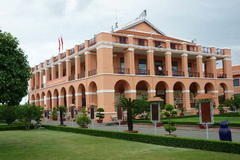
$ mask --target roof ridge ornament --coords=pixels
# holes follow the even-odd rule
[[[147,15],[147,10],[146,9],[139,15],[140,16],[136,18],[135,21],[145,19]]]

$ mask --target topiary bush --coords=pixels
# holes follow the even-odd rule
[[[165,106],[165,110],[166,110],[164,113],[164,114],[167,118],[168,119],[168,123],[164,125],[164,129],[170,134],[172,134],[172,132],[176,131],[176,127],[175,127],[173,122],[171,122],[170,117],[172,115],[176,115],[177,113],[178,112],[174,110],[174,106],[170,104],[166,104]]]
[[[87,116],[87,113],[85,107],[83,107],[81,112],[80,115],[79,114],[76,118],[76,123],[83,128],[87,128],[87,125],[91,123],[91,119]]]

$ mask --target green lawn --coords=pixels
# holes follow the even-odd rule
[[[225,117],[215,116],[214,118],[214,122],[219,123],[222,121],[227,120],[230,122],[228,123],[240,123],[240,117]],[[194,122],[198,123],[199,121],[199,117],[189,117],[185,118],[174,118],[173,121],[180,122]]]
[[[138,159],[150,159],[157,160],[155,159],[168,160],[185,160],[190,159],[201,160],[209,159],[207,160],[216,159],[220,160],[223,159],[228,159],[235,160],[240,159],[240,155],[231,154],[225,153],[202,151],[198,150],[177,148],[154,145],[135,142],[98,137],[69,133],[45,130],[34,130],[30,131],[0,131],[0,159],[5,160],[37,160],[41,159],[46,160],[74,160],[80,159],[84,160],[93,159],[105,159],[103,160],[112,159],[118,160],[121,159],[127,159],[131,160]]]

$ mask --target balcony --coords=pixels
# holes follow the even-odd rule
[[[174,76],[179,77],[184,76],[184,72],[182,71],[172,71],[172,76]]]
[[[200,77],[200,73],[198,72],[189,72],[189,77]]]
[[[168,72],[163,70],[159,71],[160,70],[155,70],[155,75],[160,76],[167,76],[168,74]]]
[[[210,54],[211,53],[210,48],[211,47],[203,47],[202,50],[202,52],[206,54]]]
[[[134,74],[139,75],[150,75],[150,71],[146,69],[136,69],[136,73]]]
[[[214,54],[223,55],[223,49],[217,48],[216,49],[216,53]]]
[[[144,46],[148,46],[148,41],[144,39],[135,39],[135,40],[134,44],[137,45]]]
[[[79,51],[83,50],[85,47],[84,43],[83,43],[79,45],[78,50]]]
[[[212,73],[204,73],[204,77],[207,78],[214,78],[214,74]]]
[[[74,54],[75,51],[73,47],[71,50],[70,48],[70,55]]]
[[[129,68],[114,68],[114,73],[117,74],[129,74],[130,72]]]
[[[89,46],[91,46],[95,44],[96,44],[96,37],[95,37],[89,40]]]
[[[80,73],[78,75],[78,79],[84,78],[85,76],[85,72]]]
[[[217,78],[226,78],[226,74],[220,73],[218,73],[217,76]]]
[[[94,70],[92,70],[88,71],[88,76],[91,76],[96,75],[97,72],[95,68]]]
[[[115,43],[128,44],[128,40],[127,37],[119,36],[115,36],[113,42]]]

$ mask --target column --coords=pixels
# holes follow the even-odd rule
[[[64,96],[59,96],[59,106],[64,106]]]
[[[150,75],[155,75],[154,62],[154,51],[152,50],[148,50],[147,53],[147,68],[150,72]]]
[[[188,69],[188,54],[184,53],[181,55],[181,57],[182,69],[184,77],[188,77],[189,76]]]
[[[68,79],[68,81],[71,75],[71,60],[70,59],[66,59],[66,75]]]
[[[56,78],[56,70],[54,65],[52,65],[51,68],[51,73],[52,79],[51,80],[57,79]]]
[[[165,55],[165,65],[167,73],[168,76],[172,76],[172,63],[171,52],[166,52]]]
[[[72,103],[72,94],[68,94],[67,96],[66,94],[67,102],[67,108],[69,108]]]
[[[100,73],[113,73],[113,46],[107,45],[101,45],[97,47],[97,71],[98,75]]]
[[[124,54],[125,65],[126,69],[129,68],[130,72],[130,74],[135,74],[135,67],[134,52],[134,48],[128,48],[126,52]]]
[[[75,93],[76,99],[76,105],[75,103],[76,109],[79,109],[82,105],[82,93]]]
[[[212,56],[210,59],[210,69],[212,74],[213,72],[213,78],[217,78],[217,74],[216,65],[216,57]]]
[[[39,71],[39,80],[40,88],[41,88],[45,87],[43,85],[43,72],[41,71]]]
[[[60,78],[63,77],[63,63],[59,62],[58,65],[58,75],[59,73],[58,77]]]
[[[47,83],[50,79],[49,74],[49,69],[47,68],[45,68],[45,73],[46,81]]]
[[[223,50],[223,54],[226,55],[230,56],[228,58],[224,58],[223,61],[222,65],[223,63],[223,72],[226,76],[226,78],[232,78],[232,63],[230,55],[231,57],[231,50],[226,48]]]
[[[52,108],[55,107],[57,107],[57,97],[52,97]]]
[[[226,90],[228,91],[224,91],[225,99],[230,99],[234,94],[234,90]]]
[[[46,110],[50,110],[50,105],[51,107],[50,102],[50,98],[48,96],[46,99]]]
[[[91,52],[87,51],[85,53],[85,77],[88,77],[88,73],[91,69]]]
[[[39,89],[39,72],[36,72],[35,77],[35,89]]]
[[[78,74],[80,74],[81,68],[80,62],[80,58],[77,54],[77,56],[75,56],[75,79],[78,79]]]
[[[196,58],[197,68],[197,72],[198,72],[200,77],[202,78],[203,77],[203,73],[202,62],[202,56],[201,55],[197,55]]]
[[[191,108],[190,103],[190,91],[188,90],[184,90],[182,91],[183,95],[183,107],[186,108]]]
[[[174,97],[173,92],[175,91],[171,90],[166,90],[166,104],[170,104],[174,105]]]

